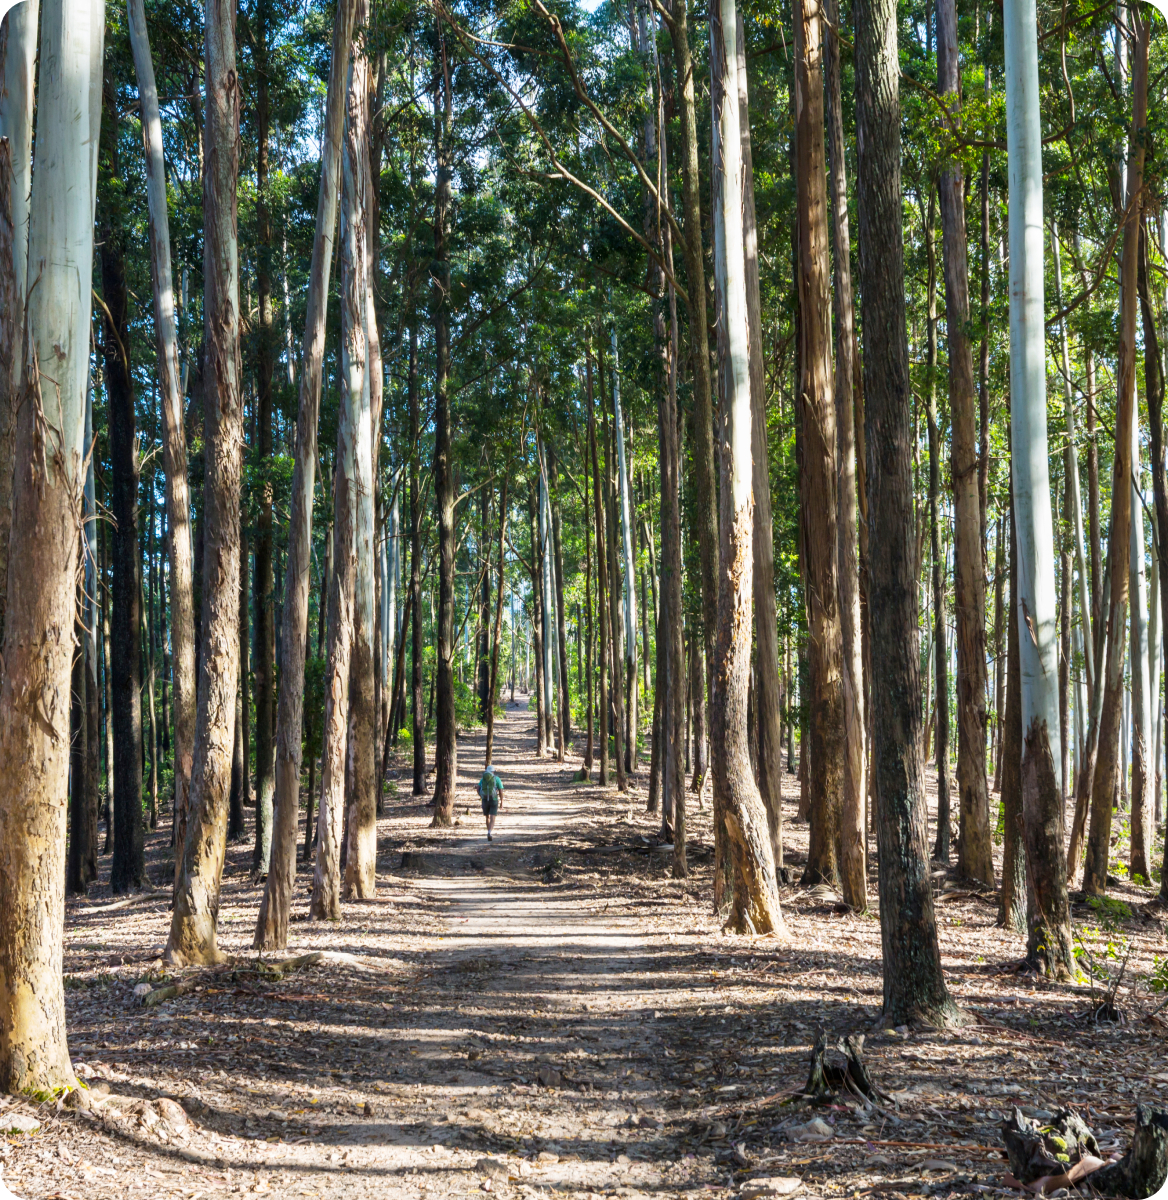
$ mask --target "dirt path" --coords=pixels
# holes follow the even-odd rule
[[[1096,1130],[1125,1141],[1135,1101],[1168,1094],[1168,1066],[1155,1017],[1118,1030],[1085,1026],[1085,990],[1041,985],[1012,973],[1022,941],[994,925],[994,905],[938,874],[938,918],[949,985],[980,1024],[957,1034],[921,1030],[872,1034],[881,1002],[879,920],[839,911],[830,894],[783,889],[790,940],[725,938],[711,909],[710,809],[690,803],[691,878],[677,882],[651,844],[660,819],[645,813],[644,772],[628,797],[574,780],[578,757],[563,765],[534,756],[534,719],[522,698],[499,723],[495,759],[507,788],[495,842],[488,844],[474,789],[482,762],[482,734],[461,737],[459,825],[432,831],[428,801],[392,789],[379,833],[378,899],[347,906],[335,926],[307,921],[308,863],[299,867],[289,954],[323,949],[341,957],[281,977],[249,964],[190,979],[199,989],[148,1009],[134,995],[135,984],[160,981],[156,960],[168,923],[166,890],[115,900],[106,881],[67,913],[66,978],[71,1048],[95,1100],[87,1113],[0,1099],[0,1130],[32,1118],[41,1129],[0,1140],[0,1177],[19,1197],[65,1200],[248,1194],[383,1198],[450,1195],[676,1195],[696,1189],[751,1197],[772,1176],[794,1178],[804,1196],[900,1195],[992,1190],[1003,1169],[995,1153],[1001,1116],[1012,1103],[1049,1108],[1075,1102]],[[884,1115],[845,1104],[818,1113],[830,1125],[828,1142],[800,1142],[795,1131],[813,1115],[786,1104],[806,1077],[808,1049],[821,1027],[833,1035],[866,1030],[871,1071],[898,1103]],[[249,879],[250,844],[230,848],[221,913],[221,946],[247,960],[261,890]],[[1162,919],[1142,909],[1125,928],[1144,971],[1163,944]],[[787,862],[797,880],[807,829],[793,822],[798,781],[785,778]],[[171,871],[164,832],[150,838],[151,871],[161,880]],[[1134,990],[1123,999],[1134,1017],[1151,1008]]]

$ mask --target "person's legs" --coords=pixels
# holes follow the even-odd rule
[[[488,838],[490,839],[493,833],[493,829],[496,817],[496,811],[491,811],[487,817],[487,822]]]

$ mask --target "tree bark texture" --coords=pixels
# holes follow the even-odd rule
[[[765,804],[776,870],[783,866],[782,811],[782,687],[779,671],[774,559],[774,538],[769,465],[765,369],[763,349],[758,253],[758,229],[756,220],[744,28],[740,13],[737,41],[737,71],[743,171],[742,211],[750,343],[750,373],[754,510],[753,551],[753,594],[755,625],[756,700],[759,739],[759,789]]]
[[[956,633],[957,779],[959,810],[958,872],[965,877],[993,887],[994,873],[986,765],[986,660],[984,539],[979,477],[978,416],[969,328],[970,314],[964,173],[959,157],[949,157],[937,181],[942,225],[951,435],[951,465],[954,506],[954,584]],[[953,110],[960,105],[956,0],[936,0],[936,26],[938,61],[938,90]]]
[[[899,80],[895,0],[856,0],[854,6],[858,155],[857,171],[859,276],[865,335],[864,381],[869,526],[869,607],[873,648],[871,690],[881,703],[873,705],[872,728],[884,986],[884,1019],[893,1024],[915,1019],[949,1024],[957,1015],[942,974],[929,873],[926,811],[919,753],[921,717],[912,480],[913,409],[908,366],[902,231]]]
[[[1127,621],[1131,525],[1131,453],[1135,408],[1136,331],[1139,235],[1139,210],[1136,204],[1126,218],[1123,236],[1117,406],[1108,565],[1110,588],[1105,634],[1107,646],[1097,755],[1093,782],[1083,890],[1092,896],[1106,893],[1113,797],[1120,773],[1119,738],[1122,711],[1123,665],[1127,645],[1123,633]],[[1142,190],[1147,114],[1147,67],[1149,23],[1134,11],[1128,13],[1136,34],[1132,68],[1133,111],[1128,161],[1128,186],[1134,193]]]
[[[448,317],[450,275],[449,246],[452,170],[452,101],[450,68],[442,41],[438,92],[435,101],[437,148],[434,223],[434,257],[431,269],[436,366],[435,407],[435,435],[433,469],[437,510],[439,571],[439,607],[437,625],[436,697],[436,765],[433,825],[453,825],[457,771],[457,748],[453,664],[454,647],[455,515],[454,465],[452,459],[452,412],[449,386],[450,364],[450,343]]]
[[[101,210],[97,216],[100,229],[99,255],[103,301],[102,338],[108,408],[110,471],[110,508],[113,519],[112,541],[111,702],[114,733],[116,813],[111,886],[116,895],[143,884],[145,868],[141,798],[143,777],[141,591],[138,511],[139,475],[133,382],[129,360],[129,302],[123,233],[125,223],[113,188],[103,189]],[[104,105],[106,113],[101,148],[103,172],[112,182],[120,174],[116,109],[111,80],[106,80]]]
[[[843,900],[859,912],[867,908],[867,701],[865,690],[860,564],[858,559],[856,410],[859,396],[851,254],[841,81],[838,2],[824,2],[825,92],[832,239],[834,249],[832,294],[836,336],[835,372],[837,536],[837,570],[841,624],[845,722],[845,776],[841,812],[841,880]]]
[[[370,328],[375,319],[369,297],[370,257],[368,211],[370,200],[370,166],[369,59],[359,44],[351,62],[342,162],[342,195],[340,277],[343,399],[348,408],[353,473],[349,496],[354,535],[353,616],[348,715],[349,729],[347,750],[350,784],[347,796],[347,851],[344,864],[344,898],[371,899],[375,894],[378,773],[376,747],[379,722],[376,707],[376,636],[374,562],[375,537],[372,378],[379,365],[373,361]],[[359,29],[367,22],[368,5],[359,0],[356,22]]]
[[[796,189],[798,194],[797,261],[801,312],[799,402],[803,429],[800,487],[805,530],[804,569],[810,679],[809,712],[811,824],[807,865],[802,882],[840,887],[841,812],[847,773],[847,750],[843,647],[837,568],[838,520],[836,465],[836,413],[832,355],[829,247],[827,209],[821,20],[820,0],[795,0]]]
[[[997,924],[1021,935],[1027,932],[1027,888],[1024,826],[1022,812],[1021,779],[1022,740],[1020,659],[1018,623],[1011,619],[1007,633],[1007,681],[1002,733],[1001,803],[1004,830],[1002,876]],[[1017,610],[1016,546],[1012,502],[1010,516],[1010,613]]]
[[[104,5],[98,0],[54,0],[44,11],[41,27],[36,135],[39,167],[33,184],[28,249],[29,274],[39,282],[29,295],[26,319],[28,353],[17,416],[10,551],[0,693],[0,770],[6,783],[0,825],[0,1089],[45,1098],[76,1085],[66,1040],[63,979],[64,893],[69,752],[70,667],[73,645],[84,465],[85,396],[89,364],[95,185],[101,99]]]
[[[322,164],[301,358],[296,443],[282,612],[281,663],[277,716],[273,838],[273,854],[253,944],[256,949],[281,949],[287,946],[289,914],[296,867],[296,841],[303,746],[303,700],[311,562],[312,518],[328,296],[338,204],[341,146],[349,59],[358,0],[340,0],[335,14],[322,141]]]
[[[715,287],[719,332],[720,409],[718,435],[720,463],[720,558],[723,570],[718,607],[712,735],[714,786],[734,868],[733,929],[761,933],[784,931],[765,807],[750,768],[747,719],[752,621],[753,509],[751,454],[750,359],[745,253],[741,217],[743,170],[737,77],[737,16],[735,0],[713,0],[710,7],[715,161]]]
[[[592,496],[596,554],[597,604],[599,632],[598,657],[598,734],[599,742],[598,783],[602,788],[608,785],[608,703],[607,666],[609,654],[608,609],[608,586],[606,556],[605,508],[602,496],[602,481],[599,467],[593,389],[591,353],[586,353],[585,369],[589,450],[592,478]]]
[[[235,695],[239,676],[238,588],[240,568],[239,521],[242,431],[237,200],[240,94],[236,68],[235,7],[224,0],[206,0],[205,10],[204,239],[205,435],[204,521],[202,649],[188,825],[167,950],[168,959],[177,964],[213,963],[220,959],[216,936],[233,748]]]

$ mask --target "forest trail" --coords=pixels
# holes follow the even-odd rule
[[[1000,1119],[1010,1106],[1079,1106],[1093,1128],[1127,1139],[1135,1089],[1168,1091],[1168,1063],[1154,1021],[1113,1029],[1085,1025],[1083,989],[1041,984],[1012,972],[1023,942],[994,925],[994,905],[939,873],[938,914],[948,984],[980,1023],[959,1032],[873,1032],[881,1001],[880,922],[843,911],[822,891],[783,887],[789,941],[725,937],[711,908],[711,809],[689,797],[690,879],[673,880],[668,855],[652,849],[660,818],[645,812],[646,763],[627,796],[575,780],[579,755],[562,764],[535,756],[534,716],[519,696],[498,725],[495,761],[507,788],[494,842],[488,843],[475,789],[484,756],[481,731],[460,737],[458,825],[435,831],[427,798],[411,798],[403,763],[380,821],[377,900],[347,904],[335,925],[306,920],[311,863],[299,864],[288,953],[339,951],[343,956],[275,978],[249,951],[261,889],[250,878],[250,844],[229,847],[219,942],[244,965],[183,977],[199,989],[147,1009],[134,995],[135,984],[159,981],[158,951],[168,922],[166,889],[113,899],[106,880],[67,911],[65,960],[70,1048],[96,1099],[89,1113],[0,1099],[0,1123],[39,1120],[40,1132],[0,1139],[0,1178],[21,1199],[119,1200],[255,1194],[347,1200],[432,1196],[595,1196],[764,1195],[762,1180],[783,1177],[803,1197],[990,1190],[1000,1177]],[[876,1081],[897,1097],[887,1116],[845,1103],[821,1112],[830,1140],[804,1144],[795,1131],[814,1114],[786,1105],[805,1080],[809,1050],[819,1031],[869,1034],[865,1054]],[[794,821],[799,781],[784,775],[787,861],[796,879],[806,852],[807,827]],[[1134,937],[1144,958],[1163,944],[1162,922],[1145,917]],[[151,873],[159,880],[172,868],[164,830],[150,837]]]

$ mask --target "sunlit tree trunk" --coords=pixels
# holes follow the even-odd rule
[[[979,483],[978,417],[969,326],[970,314],[964,172],[959,157],[949,157],[937,180],[942,226],[951,439],[951,464],[954,510],[954,588],[956,634],[957,780],[959,811],[958,873],[992,888],[994,871],[986,765],[986,603],[983,519]],[[956,0],[936,0],[938,90],[953,111],[960,106],[957,15]]]
[[[0,807],[0,1063],[0,1089],[41,1097],[76,1086],[66,1040],[62,961],[69,742],[69,704],[84,464],[85,397],[89,363],[94,209],[105,15],[102,0],[49,0],[41,24],[36,134],[38,157],[32,193],[28,254],[29,274],[39,282],[30,294],[26,317],[28,351],[17,418],[10,550],[0,703],[0,775],[5,781],[4,803]]]
[[[824,4],[825,90],[833,264],[833,305],[836,341],[835,368],[837,527],[837,569],[842,640],[845,719],[845,775],[840,817],[842,894],[846,904],[861,911],[867,907],[867,795],[866,714],[860,574],[858,558],[856,412],[859,366],[857,360],[846,169],[837,2],[829,0]]]
[[[1097,896],[1106,893],[1113,797],[1121,768],[1119,745],[1123,689],[1123,663],[1127,646],[1123,632],[1127,620],[1132,513],[1131,454],[1135,408],[1136,331],[1139,227],[1139,205],[1128,213],[1124,226],[1120,281],[1120,329],[1117,402],[1108,568],[1110,589],[1105,635],[1108,643],[1106,658],[1100,657],[1104,673],[1097,759],[1093,783],[1083,891]],[[1128,158],[1128,193],[1142,190],[1147,112],[1147,70],[1149,23],[1138,11],[1128,12],[1136,36],[1132,67],[1133,110]]]
[[[624,727],[624,769],[627,774],[635,771],[637,764],[637,708],[638,704],[635,582],[631,501],[628,466],[626,459],[625,430],[620,395],[620,366],[616,326],[612,330],[614,427],[613,434],[616,450],[617,484],[616,498],[618,506],[621,540],[621,565],[624,588],[623,603],[624,629],[625,716]]]
[[[207,448],[204,488],[203,617],[195,743],[187,832],[167,949],[168,960],[177,964],[219,961],[216,935],[233,750],[235,696],[239,671],[238,590],[240,569],[239,520],[242,435],[239,324],[239,266],[237,236],[237,201],[240,93],[236,65],[235,6],[220,0],[206,0],[205,13],[204,236],[205,426]]]
[[[342,163],[341,269],[342,370],[349,391],[341,390],[348,405],[354,476],[350,496],[354,534],[353,626],[350,667],[348,755],[350,775],[344,886],[344,898],[371,899],[375,893],[378,772],[376,766],[377,717],[375,677],[376,599],[374,576],[374,476],[372,378],[379,367],[372,355],[374,318],[369,287],[371,265],[368,214],[370,199],[369,59],[359,46],[351,62]],[[359,0],[356,22],[359,29],[368,18],[366,0]]]
[[[1009,185],[1010,373],[1013,484],[1018,580],[1018,606],[1022,732],[1021,789],[1030,890],[1028,912],[1029,958],[1051,976],[1062,977],[1074,972],[1063,826],[1063,800],[1055,765],[1059,760],[1056,604],[1047,448],[1043,192],[1037,58],[1037,18],[1033,0],[1005,0],[1004,17]]]
[[[1151,844],[1151,820],[1156,769],[1154,754],[1153,702],[1149,652],[1149,624],[1138,417],[1133,404],[1131,489],[1132,497],[1129,579],[1131,603],[1129,664],[1131,697],[1131,760],[1132,764],[1129,867],[1131,875],[1150,881],[1149,852]]]
[[[856,0],[854,7],[858,157],[857,172],[859,279],[864,325],[864,376],[869,534],[869,604],[872,646],[872,729],[884,987],[884,1020],[893,1024],[923,1018],[937,1024],[952,1023],[956,1014],[942,975],[930,880],[925,802],[920,755],[920,668],[912,495],[913,414],[908,365],[902,223],[899,79],[895,0]]]
[[[0,393],[0,581],[6,579],[12,510],[17,395],[20,387],[23,365],[22,337],[26,291],[34,102],[34,79],[37,48],[39,0],[21,0],[0,21],[0,139],[8,139],[0,158],[0,226],[7,226],[0,236]],[[0,637],[4,628],[6,597],[0,585]]]
[[[756,700],[759,737],[759,761],[758,784],[765,804],[776,869],[783,865],[781,776],[782,772],[782,687],[779,673],[774,558],[774,540],[768,446],[767,405],[758,258],[758,231],[755,209],[753,167],[744,30],[740,13],[737,43],[737,74],[743,169],[742,211],[750,343],[750,366],[754,511],[753,550],[753,594],[755,625]]]
[[[721,566],[714,682],[712,752],[715,792],[727,834],[734,875],[732,927],[741,932],[776,933],[784,929],[765,807],[749,765],[747,707],[750,668],[753,508],[751,454],[750,359],[745,252],[741,215],[743,169],[737,76],[737,16],[735,0],[713,0],[710,7],[712,75],[719,85],[713,96],[715,208],[714,259],[722,401],[719,416]]]
[[[588,447],[591,463],[593,516],[596,551],[597,607],[599,628],[597,685],[598,729],[599,744],[598,783],[602,788],[608,785],[608,705],[607,666],[609,651],[605,514],[597,444],[592,372],[592,355],[586,351],[585,370],[588,430]]]
[[[440,38],[439,84],[435,102],[437,148],[434,220],[434,255],[431,270],[436,363],[434,460],[433,469],[437,514],[439,573],[439,606],[437,625],[436,698],[436,764],[433,825],[453,825],[457,770],[457,747],[455,722],[453,660],[454,649],[455,499],[450,386],[450,343],[448,317],[450,277],[449,246],[452,170],[452,109],[451,70],[444,40]]]
[[[800,487],[805,537],[803,559],[808,629],[810,689],[808,718],[812,807],[809,851],[802,883],[841,886],[839,854],[841,841],[840,818],[846,779],[846,746],[843,653],[837,568],[838,534],[834,376],[832,358],[829,248],[828,239],[821,22],[818,0],[796,0],[795,15],[796,190],[798,194],[797,251],[800,300],[799,408],[803,429]]]
[[[158,95],[147,29],[143,0],[129,0],[127,11],[130,40],[135,62],[145,155],[154,314],[157,346],[158,379],[163,419],[163,441],[170,569],[170,623],[174,726],[174,807],[175,845],[184,845],[195,727],[196,696],[192,557],[187,454],[173,285],[165,169]],[[181,859],[176,853],[176,878]]]

